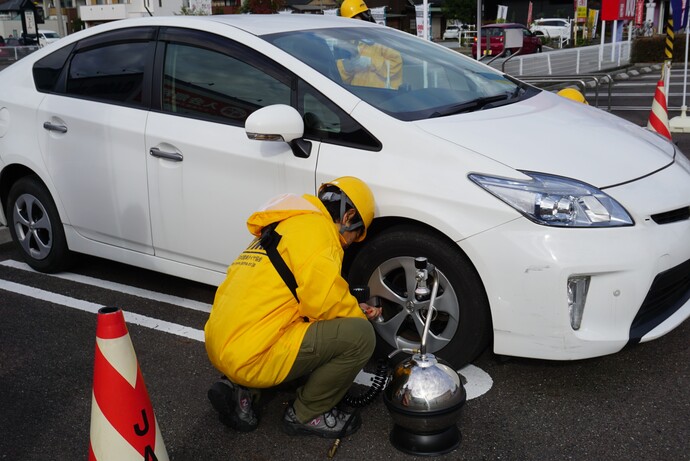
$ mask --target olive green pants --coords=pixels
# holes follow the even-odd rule
[[[357,318],[341,318],[315,322],[310,325],[305,336],[296,359],[285,381],[290,381],[308,375],[306,383],[298,389],[294,405],[296,416],[300,422],[306,422],[336,406],[344,396],[359,372],[369,360],[374,350],[376,339],[373,327],[368,320]]]

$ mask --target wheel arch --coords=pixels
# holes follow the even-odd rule
[[[465,260],[480,282],[482,291],[489,307],[489,319],[493,326],[493,313],[490,307],[491,305],[484,282],[474,263],[464,250],[458,244],[445,234],[434,227],[420,221],[403,217],[386,216],[386,217],[375,218],[371,225],[367,231],[367,239],[371,239],[383,232],[395,227],[399,227],[404,226],[418,229],[433,234],[438,238],[446,241],[456,248],[461,258]],[[354,243],[345,253],[343,265],[343,276],[347,279],[352,262],[364,246],[362,243]]]
[[[429,224],[409,218],[389,216],[375,220],[367,234],[365,241],[349,248],[346,252],[346,262],[343,266],[343,275],[354,284],[366,283],[373,268],[391,256],[390,250],[396,246],[404,252],[404,258],[419,256],[427,256],[426,252],[434,253],[440,258],[439,269],[443,272],[443,264],[457,264],[445,275],[454,277],[453,285],[456,290],[456,306],[459,322],[447,333],[440,330],[436,332],[449,341],[440,349],[433,349],[432,352],[455,366],[460,367],[472,362],[489,346],[493,350],[494,334],[494,319],[486,289],[486,285],[475,265],[460,245],[447,235]],[[384,329],[377,332],[377,339],[383,338],[383,342],[377,340],[377,355],[383,357],[389,354],[402,339],[403,343],[414,340],[414,330],[400,322],[400,329],[391,334],[392,330]],[[399,316],[396,312],[404,312],[404,309],[414,309],[406,303],[393,302],[388,304],[388,317],[383,321]],[[371,253],[365,253],[365,247],[375,251]],[[421,254],[415,255],[417,244]],[[439,327],[447,327],[442,322]],[[410,315],[418,315],[410,311]],[[408,298],[407,292],[403,297]]]
[[[13,164],[5,167],[0,174],[0,207],[2,210],[5,220],[7,219],[7,208],[6,210],[8,196],[13,185],[22,178],[28,176],[35,176],[47,189],[47,186],[37,173],[25,165],[17,164]]]

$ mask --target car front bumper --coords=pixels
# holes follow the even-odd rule
[[[654,211],[690,207],[690,182],[681,168],[671,167],[649,178],[607,190],[615,198],[623,204],[634,203],[637,210],[646,210],[633,216],[637,224],[631,227],[588,229],[569,229],[541,226],[521,218],[460,242],[461,246],[475,263],[484,283],[491,307],[494,331],[494,352],[507,355],[559,360],[583,359],[617,352],[628,344],[656,339],[674,329],[690,316],[690,219],[682,218],[661,225],[653,219]],[[571,324],[567,285],[570,277],[589,277],[589,287],[579,328],[575,330]],[[655,190],[654,196],[640,197],[640,190]],[[684,177],[686,186],[678,182]]]

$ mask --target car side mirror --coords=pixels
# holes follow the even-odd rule
[[[247,119],[245,123],[245,131],[248,138],[253,140],[285,142],[290,144],[294,154],[298,157],[305,158],[309,157],[311,148],[311,142],[302,139],[304,132],[304,122],[298,111],[289,105],[280,104],[276,104],[261,108],[252,113]]]
[[[297,110],[290,106],[281,104],[277,104],[264,107],[253,112],[247,119],[245,123],[245,131],[249,139],[272,141],[277,141],[290,142],[294,139],[303,137],[304,131],[304,123]]]

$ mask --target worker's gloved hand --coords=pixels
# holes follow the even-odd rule
[[[366,316],[368,320],[375,320],[379,318],[382,312],[382,308],[380,307],[371,306],[365,303],[358,303],[363,312]]]
[[[368,69],[371,65],[371,58],[366,56],[357,56],[346,60],[342,62],[346,72],[350,73],[355,72],[360,72]]]

